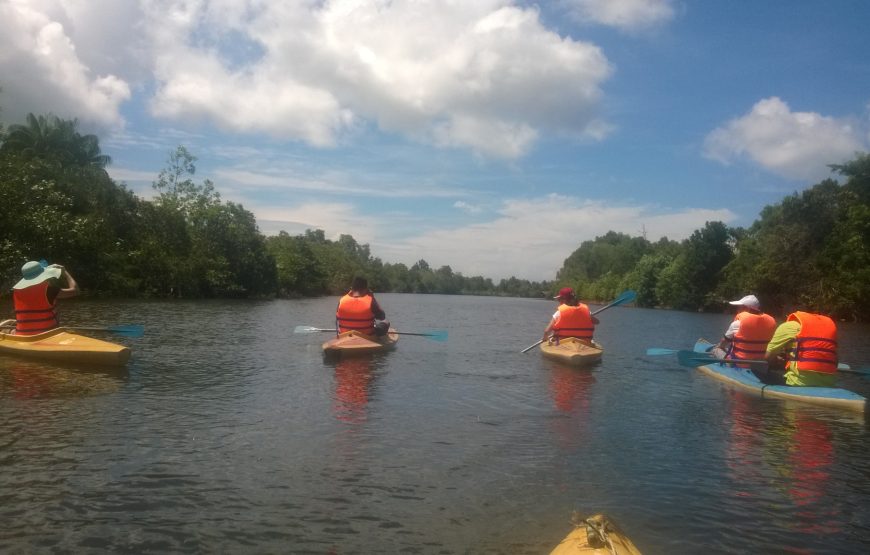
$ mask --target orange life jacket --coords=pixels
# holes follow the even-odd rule
[[[796,321],[800,322],[800,328],[794,345],[788,354],[789,368],[799,371],[809,371],[830,374],[834,374],[837,370],[838,361],[837,352],[837,334],[836,325],[833,320],[826,316],[798,311],[788,315],[787,321]]]
[[[553,327],[554,337],[574,337],[591,340],[593,338],[594,326],[590,312],[587,305],[581,303],[576,306],[572,306],[564,304],[558,306],[559,315],[559,319]]]
[[[33,335],[56,328],[59,324],[54,303],[48,300],[48,289],[53,285],[49,280],[21,289],[14,289],[13,294],[16,322],[16,334],[23,335]]]
[[[340,299],[336,313],[336,320],[339,333],[355,330],[365,334],[371,335],[375,335],[375,318],[372,308],[373,297],[369,295],[359,297],[355,297],[348,293]]]
[[[735,318],[740,322],[739,328],[732,340],[730,354],[731,358],[746,359],[761,359],[765,357],[767,345],[774,334],[777,326],[774,318],[766,314],[756,314],[746,311],[737,314]]]

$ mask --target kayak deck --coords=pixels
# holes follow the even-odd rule
[[[550,555],[590,554],[601,555],[640,555],[640,551],[626,535],[606,516],[599,514],[586,519],[575,527],[556,547]]]
[[[129,360],[131,353],[128,347],[73,333],[63,328],[57,328],[35,335],[18,335],[0,332],[0,353],[65,363],[82,363],[113,366],[122,366]]]
[[[322,348],[325,355],[337,355],[348,356],[379,352],[384,352],[393,349],[398,341],[399,337],[398,333],[395,329],[391,328],[386,335],[381,337],[372,336],[361,333],[357,331],[351,331],[343,333],[323,343]]]
[[[584,366],[593,364],[599,361],[603,354],[603,348],[597,342],[571,337],[561,338],[558,343],[548,342],[541,343],[540,348],[542,355],[546,358],[559,361],[574,366]]]
[[[782,385],[769,385],[764,383],[749,369],[721,363],[713,363],[698,367],[701,372],[707,375],[729,384],[754,393],[765,398],[774,398],[794,400],[821,406],[841,408],[865,413],[867,401],[865,397],[851,391],[840,388],[790,386]],[[707,340],[699,339],[694,346],[694,352],[706,353],[711,344]]]

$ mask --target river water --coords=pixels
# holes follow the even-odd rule
[[[752,397],[678,364],[673,356],[646,357],[646,347],[690,348],[698,337],[718,338],[730,317],[618,307],[602,312],[596,336],[606,349],[604,361],[590,370],[571,369],[519,351],[537,340],[556,304],[542,300],[385,294],[378,297],[395,327],[408,332],[449,329],[447,343],[408,335],[387,355],[344,361],[324,360],[319,346],[330,334],[293,334],[295,325],[331,326],[336,299],[254,302],[71,302],[64,306],[65,323],[92,326],[142,322],[147,330],[144,338],[114,338],[134,349],[130,364],[119,372],[0,358],[0,552],[434,553],[547,553],[570,531],[572,514],[606,513],[616,520],[644,553],[867,553],[870,549],[870,454],[866,418],[846,412]],[[870,367],[870,327],[842,324],[841,360]],[[841,385],[870,396],[870,380],[843,374]]]

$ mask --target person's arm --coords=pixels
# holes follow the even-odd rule
[[[66,268],[60,265],[55,264],[54,266],[61,269],[61,280],[66,279],[66,287],[60,289],[56,298],[60,299],[73,297],[78,295],[80,291],[76,281]]]
[[[557,311],[553,316],[548,324],[545,329],[542,336],[542,341],[547,341],[548,337],[558,320],[559,312]]]
[[[779,325],[767,346],[765,357],[769,363],[776,363],[781,355],[784,355],[786,351],[794,340],[795,340],[800,329],[800,323],[795,321],[790,321]]]
[[[369,293],[372,297],[371,309],[374,315],[375,319],[380,320],[385,320],[387,316],[371,292]]]
[[[732,342],[734,337],[739,330],[740,324],[740,320],[733,320],[726,331],[723,335],[723,337],[717,345],[716,348],[718,348],[727,351],[727,350]]]

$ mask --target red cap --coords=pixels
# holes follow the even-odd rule
[[[569,299],[574,298],[575,294],[573,289],[569,287],[565,287],[559,290],[559,294],[553,299]]]

